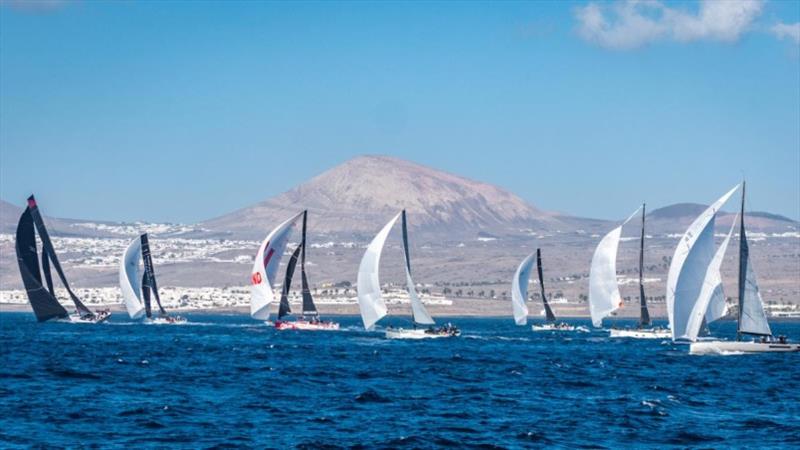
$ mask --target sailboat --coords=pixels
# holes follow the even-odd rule
[[[155,275],[147,232],[132,240],[124,252],[119,267],[119,281],[124,305],[131,319],[138,320],[144,316],[144,321],[148,323],[165,324],[171,324],[186,323],[186,319],[182,317],[169,315],[162,306]],[[153,317],[151,305],[151,292],[159,309],[159,317]],[[144,273],[140,273],[140,261],[144,264]]]
[[[108,310],[94,312],[85,306],[69,286],[38,208],[35,198],[32,194],[27,200],[27,206],[21,216],[17,227],[15,249],[21,275],[30,303],[38,321],[42,322],[53,319],[79,323],[98,323],[107,319],[111,315]],[[50,263],[54,267],[58,276],[76,308],[76,312],[71,314],[60,304],[56,296],[50,269]],[[42,243],[41,270],[39,264],[36,239],[37,230]],[[43,286],[42,277],[43,272],[47,289]]]
[[[253,266],[251,278],[251,318],[268,322],[270,304],[275,300],[275,292],[274,283],[282,256],[286,250],[289,237],[297,223],[302,217],[302,237],[301,242],[292,254],[283,283],[277,320],[273,325],[279,330],[336,330],[340,328],[338,323],[327,321],[321,321],[311,295],[305,269],[306,225],[307,221],[307,209],[280,224],[268,234],[259,248]],[[296,266],[298,258],[300,258],[301,268],[303,307],[303,316],[292,321],[284,320],[291,312],[288,299],[291,282]]]
[[[733,341],[714,341],[692,342],[690,346],[690,353],[699,355],[710,354],[743,353],[788,352],[800,352],[800,344],[788,342],[784,336],[774,337],[770,328],[764,308],[763,302],[749,255],[749,247],[746,235],[745,222],[745,185],[743,181],[742,188],[741,208],[739,216],[739,227],[740,233],[739,250],[737,340]],[[700,313],[706,308],[707,298],[713,298],[714,294],[702,293],[687,325],[687,339],[694,341],[696,337]],[[708,291],[717,292],[720,284],[711,288],[715,283],[705,283],[703,287]],[[743,340],[747,335],[755,339],[749,341]],[[716,257],[712,264],[721,264],[721,257],[717,262]],[[710,271],[718,272],[714,267],[710,267]]]
[[[541,299],[542,299],[545,316],[545,323],[541,324],[535,324],[531,326],[532,331],[573,331],[588,332],[589,330],[581,325],[577,327],[563,322],[558,322],[548,302],[543,281],[543,273],[541,252],[538,247],[535,253],[536,257],[537,268]],[[517,286],[518,294],[523,301],[527,295],[528,276],[523,280],[519,275],[514,279],[518,284]],[[518,274],[523,275],[530,274],[530,265],[532,264],[533,254],[530,254],[522,263],[518,269]],[[512,301],[513,299],[515,290],[512,282]]]
[[[439,328],[434,328],[435,322],[425,308],[417,294],[411,273],[407,228],[406,210],[402,210],[386,224],[370,243],[361,260],[357,277],[358,302],[362,319],[365,329],[373,330],[376,323],[389,313],[387,307],[382,298],[379,276],[379,266],[381,254],[388,235],[398,219],[402,218],[402,232],[407,290],[410,299],[413,329],[394,328],[390,327],[384,332],[387,339],[421,339],[459,336],[460,332],[457,328],[449,324]],[[417,328],[418,324],[426,328]]]
[[[618,285],[616,269],[616,261],[622,228],[641,210],[642,217],[639,256],[639,286],[640,316],[637,329],[622,329],[612,328],[609,333],[612,338],[666,339],[670,337],[670,330],[655,328],[647,328],[651,323],[644,290],[643,279],[646,204],[644,204],[620,224],[602,238],[595,251],[592,260],[590,274],[589,304],[593,327],[602,327],[602,320],[613,313],[623,305]]]

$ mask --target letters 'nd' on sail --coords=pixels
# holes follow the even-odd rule
[[[699,298],[709,266],[715,256],[714,235],[714,229],[716,214],[739,187],[738,184],[710,206],[699,216],[693,222],[681,238],[674,252],[667,277],[666,295],[668,316],[673,340],[688,339],[687,328],[693,309]]]
[[[357,282],[358,301],[362,319],[365,329],[372,330],[376,322],[387,314],[387,308],[382,298],[379,277],[379,266],[382,250],[389,233],[394,225],[401,216],[402,212],[391,219],[374,238],[368,246],[363,256],[358,269]]]
[[[729,232],[717,250],[711,262],[708,267],[702,287],[696,303],[693,308],[686,329],[686,339],[695,342],[701,330],[704,322],[707,324],[717,320],[725,315],[727,308],[725,302],[720,269],[736,223],[735,219]]]
[[[536,252],[529,255],[521,262],[516,271],[512,283],[512,302],[513,314],[516,325],[526,325],[529,312],[526,302],[528,295],[528,288],[530,277],[536,257]]]
[[[616,268],[616,261],[619,243],[623,226],[629,222],[641,209],[641,206],[621,224],[602,238],[595,251],[591,262],[589,286],[589,304],[593,327],[602,327],[602,319],[622,306],[622,300],[618,286]]]
[[[251,300],[250,307],[251,317],[258,320],[267,320],[269,316],[269,306],[275,299],[273,284],[283,254],[286,248],[291,231],[299,219],[304,215],[302,211],[279,225],[269,233],[260,246],[253,265],[251,277]]]

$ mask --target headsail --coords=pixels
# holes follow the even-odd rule
[[[302,296],[302,312],[304,316],[315,316],[319,314],[314,303],[310,290],[305,267],[306,239],[307,209],[303,213],[301,246],[301,266]]]
[[[269,306],[274,299],[273,284],[279,265],[281,257],[286,247],[291,230],[303,213],[298,213],[281,224],[270,232],[259,247],[253,266],[251,278],[251,300],[250,309],[252,318],[260,320],[267,320],[269,316]]]
[[[742,200],[740,216],[740,240],[739,263],[739,302],[738,325],[738,335],[745,334],[768,336],[772,335],[764,309],[762,300],[749,256],[749,246],[747,241],[744,220],[744,213],[745,191],[743,182],[742,191]]]
[[[622,306],[622,299],[619,292],[616,269],[616,259],[622,228],[639,210],[638,208],[632,215],[602,238],[595,251],[591,262],[589,286],[589,305],[593,326],[602,327],[602,319]]]
[[[402,210],[402,233],[407,285],[407,289],[410,299],[412,314],[412,318],[415,324],[428,325],[435,325],[434,321],[427,311],[419,298],[415,288],[415,285],[411,276],[410,259],[407,230],[406,210]]]
[[[536,257],[537,255],[537,268],[540,287],[541,296],[544,308],[546,315],[546,321],[551,322],[557,320],[547,300],[543,280],[543,273],[541,255],[540,249],[537,248]]]
[[[302,248],[302,243],[294,251],[287,265],[286,272],[282,288],[278,315],[278,319],[282,319],[285,316],[291,313],[291,310],[288,297],[290,292],[291,284],[293,276],[298,259],[299,254]]]
[[[121,260],[119,270],[119,282],[124,304],[131,319],[140,319],[144,313],[144,306],[141,299],[141,289],[142,289],[139,266],[141,255],[141,237],[137,236],[130,243],[126,249]]]
[[[526,325],[527,319],[529,312],[526,302],[528,295],[528,285],[536,253],[531,253],[521,262],[516,271],[512,283],[512,301],[513,313],[516,325]]]
[[[403,213],[399,213],[389,221],[370,243],[365,252],[360,263],[357,278],[358,303],[365,329],[369,330],[373,329],[375,323],[387,314],[387,308],[382,298],[379,277],[379,265],[381,253],[385,242],[392,227]]]
[[[686,339],[688,321],[695,304],[698,300],[708,268],[715,254],[714,243],[714,228],[716,213],[737,189],[737,185],[704,211],[690,226],[680,240],[673,255],[668,274],[666,292],[667,309],[673,340]]]
[[[21,275],[26,292],[37,319],[40,323],[53,318],[68,318],[68,312],[60,304],[52,293],[52,287],[49,292],[43,287],[36,244],[34,224],[30,209],[31,196],[29,200],[29,205],[22,214],[17,227],[15,249]],[[46,256],[43,251],[42,261],[47,261]],[[49,267],[45,270],[49,279]],[[52,286],[52,281],[48,279],[50,285]]]
[[[686,338],[691,341],[695,341],[704,331],[708,323],[710,323],[724,316],[727,308],[725,302],[720,270],[722,262],[736,223],[735,219],[729,232],[716,252],[706,272],[704,281],[699,294],[698,299],[693,308],[686,327]]]

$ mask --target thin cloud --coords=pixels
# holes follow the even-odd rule
[[[796,44],[800,45],[800,22],[791,24],[779,23],[770,28],[770,32],[780,40],[786,39]]]
[[[625,0],[607,4],[592,2],[575,9],[574,14],[578,22],[578,34],[585,40],[605,48],[617,50],[633,49],[658,41],[668,41],[687,42],[706,40],[725,42],[735,42],[745,33],[750,30],[754,21],[760,16],[764,4],[764,0],[749,0],[727,1],[701,0],[696,12],[670,7],[657,0]]]
[[[46,12],[50,12],[61,9],[71,4],[77,3],[78,0],[0,0],[0,6],[23,12],[39,13]]]

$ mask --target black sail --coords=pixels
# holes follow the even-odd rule
[[[295,270],[299,255],[302,249],[302,243],[294,251],[288,263],[282,288],[278,314],[278,318],[281,319],[292,312],[291,311],[288,297],[290,292],[293,275]]]
[[[643,283],[644,250],[645,230],[645,223],[646,205],[642,204],[642,222],[640,243],[639,266],[639,286],[640,308],[640,320],[639,325],[642,327],[650,325],[651,321],[646,301]]]
[[[160,312],[163,316],[167,314],[161,303],[154,270],[154,265],[152,261],[151,252],[149,246],[149,241],[146,233],[141,235],[141,241],[142,255],[145,271],[144,275],[148,280],[147,286],[151,289],[154,296]],[[149,312],[149,307],[148,310],[148,317],[150,317]],[[144,282],[143,284],[143,291],[144,289]]]
[[[57,300],[52,293],[47,291],[42,284],[37,251],[33,219],[31,215],[30,208],[26,208],[21,216],[17,227],[15,249],[22,280],[31,305],[37,320],[41,322],[54,318],[68,318],[68,312]]]
[[[409,274],[411,273],[410,262],[410,257],[408,241],[407,222],[406,215],[406,211],[402,209],[402,220],[401,222],[403,246],[406,269]],[[415,327],[417,322],[414,313],[414,307],[411,308],[412,321]]]
[[[145,309],[147,318],[152,318],[151,303],[151,291],[150,278],[146,272],[142,275],[142,292]]]
[[[28,198],[28,208],[37,231],[42,241],[43,247],[42,252],[46,254],[56,271],[64,287],[67,291],[75,306],[79,313],[83,317],[94,317],[94,313],[87,307],[83,303],[71,289],[66,279],[65,275],[56,255],[55,251],[33,195]]]
[[[542,300],[546,314],[546,321],[551,322],[555,321],[556,319],[552,310],[548,303],[545,291],[543,280],[543,273],[541,255],[540,249],[537,249],[537,268],[539,280],[541,294]]]
[[[302,295],[302,299],[303,303],[302,307],[303,315],[308,315],[313,316],[318,315],[318,313],[311,294],[305,268],[306,233],[307,217],[307,210],[303,212],[302,231],[302,237],[300,246],[301,250],[301,255],[300,259],[301,267]]]

